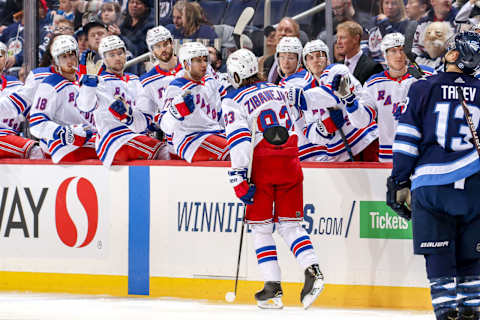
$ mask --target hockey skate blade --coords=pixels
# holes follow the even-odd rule
[[[281,299],[281,297],[276,297],[263,301],[257,300],[257,306],[262,309],[282,309],[283,307],[283,303]]]
[[[313,285],[312,291],[308,294],[306,295],[302,301],[303,306],[305,310],[309,308],[317,298],[322,291],[324,287],[324,281],[321,279],[316,279]]]

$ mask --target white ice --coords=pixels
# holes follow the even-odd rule
[[[396,320],[434,320],[433,312],[403,311],[363,309],[347,309],[313,308],[305,310],[299,307],[286,307],[282,310],[260,310],[254,305],[222,304],[211,304],[207,302],[171,299],[141,298],[120,298],[88,296],[41,294],[7,293],[0,293],[0,320],[114,320],[171,320],[258,320],[273,319],[277,320],[320,319],[349,320],[377,320],[381,319]]]

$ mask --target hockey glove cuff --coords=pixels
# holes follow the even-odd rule
[[[80,85],[82,86],[84,85],[90,87],[97,87],[99,80],[98,82],[98,77],[95,75],[83,74],[80,79]]]
[[[411,220],[411,196],[410,187],[411,183],[410,180],[405,181],[397,183],[394,178],[390,176],[387,180],[387,188],[386,201],[387,205],[391,208],[401,217],[407,220]]]
[[[253,204],[253,199],[256,189],[255,185],[247,183],[247,169],[232,169],[228,171],[228,173],[230,182],[233,187],[237,197],[245,204]]]
[[[170,105],[169,110],[173,117],[177,119],[178,120],[183,121],[186,116],[190,115],[194,111],[195,107],[193,100],[193,96],[191,94],[187,94],[183,96],[179,96],[175,97]]]
[[[291,89],[290,87],[287,94],[288,98],[288,99],[291,105],[300,110],[307,110],[307,105],[303,90],[304,89],[291,87]]]

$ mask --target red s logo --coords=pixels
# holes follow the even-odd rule
[[[67,246],[81,248],[87,246],[94,238],[97,230],[98,222],[98,201],[96,191],[92,183],[87,179],[80,177],[70,177],[62,182],[57,191],[55,209],[55,217],[57,233],[61,241]]]

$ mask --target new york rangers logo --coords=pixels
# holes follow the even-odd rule
[[[57,233],[60,239],[66,246],[80,248],[87,246],[94,238],[97,231],[98,221],[98,200],[95,188],[89,180],[81,177],[70,177],[63,181],[59,186],[56,197],[55,212],[55,218]]]

